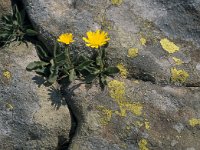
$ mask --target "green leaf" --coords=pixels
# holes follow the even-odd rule
[[[56,57],[57,53],[57,49],[58,45],[55,41],[54,43],[53,54],[54,57]]]
[[[91,83],[96,79],[97,75],[89,74],[91,75],[87,75],[85,78],[85,82],[88,84]]]
[[[98,56],[96,58],[96,63],[99,67],[101,64],[101,58],[102,57]]]
[[[65,57],[64,53],[62,53],[58,55],[54,58],[55,62],[59,62],[60,61],[65,60],[66,57]]]
[[[41,61],[36,61],[29,63],[29,64],[26,68],[27,71],[31,71],[37,69],[37,68],[47,66],[49,63]]]
[[[114,74],[119,73],[119,69],[116,67],[109,67],[103,72],[107,75],[111,75]]]
[[[91,74],[96,75],[100,73],[100,70],[94,67],[88,66],[89,67],[85,67],[84,70],[86,70]]]
[[[22,24],[22,26],[25,20],[25,13],[26,15],[25,9],[22,9],[20,12]]]
[[[11,23],[12,21],[12,20],[11,16],[7,15],[6,15],[2,17],[2,21],[7,23]]]
[[[22,26],[23,22],[22,24],[22,20],[21,15],[19,11],[17,11],[15,16],[16,16],[17,21],[20,26]]]
[[[49,67],[41,67],[43,68],[39,68],[35,69],[35,72],[40,75],[47,77],[50,73]]]
[[[48,81],[47,79],[48,83],[52,84],[57,80],[58,76],[57,74],[51,74],[48,79]]]
[[[52,84],[57,80],[58,76],[58,68],[57,67],[51,66],[50,71],[51,74],[50,75],[48,78],[48,82],[51,84]]]
[[[36,48],[37,53],[40,59],[43,60],[48,60],[46,61],[50,60],[50,57],[47,51],[46,51],[39,45],[37,45]]]
[[[25,31],[28,36],[36,36],[38,33],[35,31],[31,29],[28,29]]]
[[[13,25],[18,26],[19,25],[17,21],[15,19],[13,22]]]
[[[79,65],[78,66],[76,69],[81,71],[81,70],[85,69],[85,68],[93,63],[93,61],[92,60],[88,60],[83,62]]]
[[[75,80],[76,78],[76,73],[74,69],[72,69],[70,70],[69,79],[70,83],[71,82]]]
[[[107,85],[106,76],[103,75],[99,77],[99,83],[101,88],[104,89],[105,85]]]
[[[7,33],[0,33],[0,38],[5,38],[9,36],[9,34]]]

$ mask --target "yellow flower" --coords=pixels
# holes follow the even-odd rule
[[[4,73],[3,71],[3,76],[7,78],[8,79],[12,78],[11,77],[11,73],[9,71],[5,71]]]
[[[98,48],[106,44],[108,40],[109,42],[110,38],[107,37],[108,33],[104,32],[106,31],[96,30],[96,32],[89,31],[85,34],[87,34],[87,38],[83,37],[83,39],[86,43],[87,46],[93,48]]]
[[[73,42],[74,42],[72,33],[64,33],[66,34],[61,34],[57,40],[59,42],[60,42],[64,43],[68,45]]]
[[[172,53],[170,54],[177,52],[175,51],[179,51],[180,48],[172,42],[170,41],[166,38],[163,39],[162,40],[161,38],[160,43],[163,49],[167,51],[168,53]]]
[[[177,82],[184,83],[187,79],[189,76],[189,74],[184,70],[178,70],[175,68],[171,68],[171,72],[172,76],[171,79],[173,82]]]

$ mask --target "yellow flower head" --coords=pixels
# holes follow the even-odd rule
[[[174,82],[184,83],[187,79],[189,76],[189,74],[184,70],[178,70],[175,68],[171,68],[171,72],[172,76],[171,75],[171,80]]]
[[[57,40],[59,42],[64,43],[68,45],[73,42],[74,42],[72,33],[63,33],[65,34],[61,34]]]
[[[93,48],[98,48],[106,44],[108,40],[109,42],[110,38],[107,37],[108,35],[109,34],[104,31],[98,30],[94,31],[96,32],[89,31],[85,34],[87,34],[87,38],[83,37],[83,39],[86,43],[87,46]]]

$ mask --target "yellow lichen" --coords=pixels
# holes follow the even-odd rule
[[[12,111],[14,107],[9,103],[5,103],[7,104],[5,105],[8,110]]]
[[[108,83],[109,92],[110,96],[114,99],[120,100],[124,99],[125,95],[125,83],[123,82],[121,82],[117,80],[113,80]]]
[[[137,121],[136,120],[135,125],[140,128],[141,126],[142,128],[143,124],[141,121]]]
[[[149,150],[148,146],[147,148],[147,144],[148,144],[146,139],[141,139],[138,144],[140,150]]]
[[[140,41],[141,45],[145,46],[147,41],[146,39],[142,37],[141,39],[140,37]]]
[[[125,86],[124,82],[122,82],[115,80],[113,80],[108,83],[109,93],[110,95],[118,105],[120,110],[115,112],[116,114],[121,116],[124,117],[127,115],[127,111],[129,111],[136,115],[138,115],[138,116],[142,114],[142,112],[143,106],[139,103],[131,103],[126,101],[125,92]]]
[[[145,129],[149,130],[150,128],[150,122],[146,121],[144,122],[145,128]]]
[[[100,122],[102,125],[106,125],[110,122],[113,112],[112,110],[104,108],[103,106],[99,106],[97,109],[101,110],[103,114],[103,116],[100,120]]]
[[[142,114],[142,112],[143,106],[141,104],[137,103],[131,103],[124,101],[120,101],[116,100],[117,104],[118,103],[120,109],[121,110],[115,113],[119,115],[122,117],[128,116],[127,115],[127,111],[131,112],[136,115],[138,116]]]
[[[178,70],[175,68],[171,68],[171,76],[172,74],[171,78],[172,82],[176,82],[183,83],[186,81],[189,76],[189,74],[184,70]]]
[[[180,65],[184,63],[182,60],[175,57],[172,57],[172,58],[177,65]]]
[[[126,56],[133,58],[137,56],[138,54],[138,48],[130,48],[128,51],[128,55]]]
[[[124,65],[122,64],[118,64],[117,67],[120,71],[120,74],[122,78],[126,78],[128,74],[128,72]]]
[[[119,110],[114,110],[108,109],[103,106],[98,106],[97,109],[101,111],[103,115],[100,121],[102,123],[100,124],[107,125],[110,121],[111,119],[113,114],[114,114],[118,115],[122,117],[126,117],[128,112],[132,112],[131,113],[138,116],[142,114],[142,112],[143,106],[139,103],[131,103],[127,101],[126,102],[125,89],[125,83],[117,80],[113,80],[108,83],[109,93],[111,97],[115,101],[119,108]]]
[[[134,80],[133,83],[139,84],[139,81],[138,80]]]
[[[197,125],[200,125],[200,119],[197,119],[193,118],[189,120],[189,124],[193,127]]]
[[[129,111],[138,116],[142,114],[142,112],[143,106],[139,103],[131,103],[127,102],[123,104],[120,104],[125,107],[123,108],[127,111]]]
[[[160,43],[163,49],[167,51],[169,53],[173,53],[177,51],[179,51],[180,48],[172,42],[165,38],[163,39],[161,39]]]
[[[132,128],[130,126],[126,126],[126,130],[130,130]]]
[[[111,3],[114,5],[119,5],[124,1],[122,0],[111,0]]]
[[[5,78],[10,79],[11,77],[11,73],[9,71],[5,71],[4,70],[3,75]]]

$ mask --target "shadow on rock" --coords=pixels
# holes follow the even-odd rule
[[[62,96],[61,91],[60,93],[60,89],[57,89],[53,86],[51,86],[48,91],[49,91],[49,94],[52,106],[54,106],[54,108],[59,109],[62,105],[66,105],[66,103],[63,97]],[[59,95],[60,98],[58,98]]]

